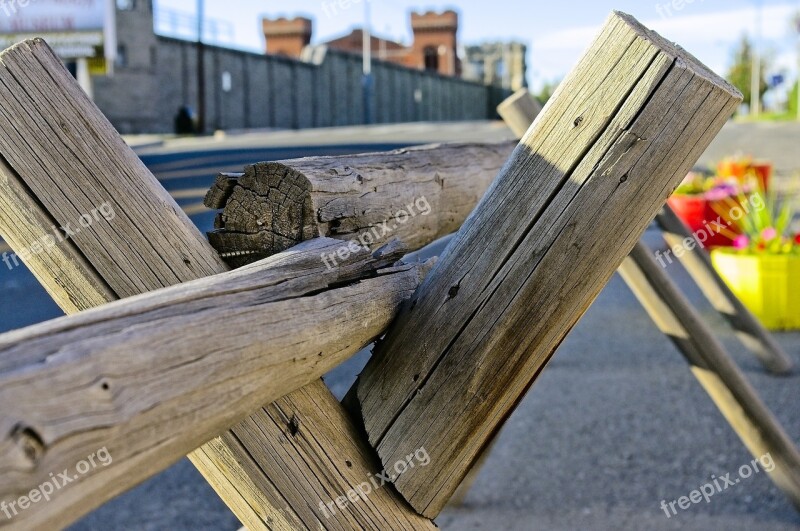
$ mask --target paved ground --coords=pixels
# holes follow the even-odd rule
[[[661,500],[672,501],[703,485],[714,475],[733,474],[752,460],[691,375],[679,353],[653,327],[623,283],[615,277],[569,336],[552,362],[509,421],[463,507],[449,507],[437,522],[446,530],[653,529],[800,529],[800,516],[761,472],[704,502],[667,519],[660,507]],[[201,141],[194,149],[187,140],[167,140],[163,146],[141,148],[143,158],[204,231],[210,226],[211,215],[197,205],[215,170],[238,170],[245,162],[328,152],[365,151],[365,143],[378,143],[380,147],[433,141],[499,139],[509,134],[496,124],[420,125],[248,135]],[[237,521],[185,460],[72,526],[74,530],[138,529],[149,530],[239,529]],[[677,266],[670,270],[727,345],[793,439],[800,442],[799,374],[784,378],[769,377],[738,343]],[[704,159],[716,158],[740,146],[751,147],[754,155],[774,157],[784,175],[800,169],[800,158],[790,150],[800,139],[800,126],[792,124],[773,127],[729,125]],[[59,312],[25,269],[10,271],[0,270],[0,330],[13,329],[57,316]],[[325,378],[336,394],[343,393],[367,358],[363,353]],[[778,334],[778,338],[800,367],[800,333]],[[648,232],[647,241],[654,247],[662,245],[656,232]]]

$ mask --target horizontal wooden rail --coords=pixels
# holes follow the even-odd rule
[[[741,102],[741,93],[683,51],[624,14],[614,13],[576,68],[560,86],[487,193],[420,288],[376,348],[357,384],[358,414],[384,466],[423,446],[431,454],[430,466],[409,470],[398,478],[394,486],[417,511],[428,517],[437,516],[482,450],[544,368],[561,341],[592,302],[671,193]]]
[[[307,239],[323,236],[346,240],[357,239],[374,248],[396,237],[414,251],[457,230],[483,195],[516,146],[516,141],[494,144],[453,144],[426,146],[379,153],[330,157],[315,157],[257,164],[247,167],[244,174],[222,174],[206,198],[206,207],[223,210],[217,218],[217,230],[209,234],[210,241],[231,266],[238,266],[278,252]],[[330,257],[331,266],[338,259]]]
[[[69,317],[0,335],[0,433],[15,434],[0,441],[0,500],[16,500],[48,480],[49,473],[70,469],[102,446],[113,459],[112,476],[118,487],[132,486],[231,427],[253,411],[317,379],[385,331],[401,302],[410,297],[420,280],[421,268],[411,265],[375,271],[394,262],[403,252],[397,248],[374,256],[363,249],[351,255],[340,267],[329,271],[320,259],[320,253],[334,251],[343,245],[338,240],[316,239],[251,266],[113,303]],[[104,468],[91,471],[100,481]]]

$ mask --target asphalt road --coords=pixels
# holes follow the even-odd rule
[[[446,530],[691,529],[777,530],[800,529],[800,515],[761,472],[703,502],[667,519],[659,504],[672,501],[707,483],[712,475],[734,474],[752,459],[694,379],[682,357],[653,326],[622,282],[616,276],[564,342],[550,365],[509,420],[463,507],[449,507],[436,522]],[[240,171],[245,163],[310,155],[370,151],[439,140],[501,139],[509,134],[491,123],[468,126],[421,126],[363,131],[319,131],[302,135],[286,133],[196,143],[177,139],[161,147],[141,149],[143,159],[203,231],[210,228],[213,216],[199,205],[216,171]],[[152,530],[239,529],[239,523],[185,459],[168,470],[108,504],[71,527],[77,531],[117,529]],[[736,341],[720,317],[714,313],[678,265],[669,270],[722,339],[794,441],[800,441],[800,369],[791,377],[777,378],[766,375],[757,362]],[[0,262],[0,332],[57,317],[60,313],[24,267],[8,271]],[[338,396],[345,392],[368,356],[363,352],[325,378]],[[800,367],[800,333],[782,333],[776,336]],[[663,245],[657,232],[648,232],[646,239],[655,248]],[[730,133],[732,146],[748,130]],[[785,155],[787,169],[800,166]]]

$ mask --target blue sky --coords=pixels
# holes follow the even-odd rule
[[[460,41],[465,44],[497,39],[518,39],[529,44],[529,81],[536,88],[545,81],[561,78],[571,68],[612,9],[626,11],[696,55],[716,71],[723,73],[729,64],[733,46],[743,33],[756,35],[756,0],[617,0],[613,1],[565,0],[557,2],[514,0],[494,0],[490,2],[474,0],[435,1],[391,0],[371,0],[372,24],[374,32],[408,43],[412,39],[407,18],[409,10],[441,10],[455,7],[461,14]],[[207,17],[226,22],[230,30],[222,39],[224,44],[259,51],[263,49],[263,37],[260,32],[259,20],[263,16],[275,17],[302,14],[314,20],[314,41],[318,42],[347,32],[353,27],[362,25],[364,15],[363,0],[350,0],[352,5],[345,9],[335,7],[340,0],[206,0]],[[800,0],[762,0],[762,48],[773,57],[774,70],[785,70],[793,79],[797,68],[798,36],[792,32],[792,15],[800,10]],[[162,12],[161,21],[168,10],[194,14],[196,0],[156,0],[156,8]]]

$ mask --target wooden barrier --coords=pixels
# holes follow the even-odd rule
[[[0,54],[0,80],[5,102],[0,108],[0,152],[7,163],[0,168],[0,190],[4,208],[0,214],[0,230],[58,303],[67,313],[226,271],[228,267],[87,97],[46,44],[38,39],[17,45]],[[320,380],[278,401],[276,406],[296,413],[287,419],[274,409],[260,409],[255,416],[192,453],[189,457],[250,531],[283,525],[299,527],[300,517],[282,502],[284,491],[311,500],[318,494],[286,481],[283,467],[267,471],[251,459],[267,446],[282,444],[296,475],[324,471],[331,489],[378,472],[371,452],[350,440],[355,431],[350,423],[338,422],[345,414]],[[62,527],[174,461],[174,448],[161,448],[144,459],[132,459],[85,476],[75,485],[58,491],[47,503],[22,512],[11,520],[0,518],[0,527],[48,529]],[[432,529],[434,525],[416,515],[388,488],[371,494],[369,503],[339,511],[326,524],[346,526],[350,523],[396,521],[411,529]],[[14,446],[38,459],[17,474],[38,477],[54,472],[47,449],[57,443],[55,433],[34,424],[0,433],[2,447]],[[1,501],[13,501],[28,494],[7,481],[5,469],[0,478]],[[311,439],[320,452],[337,458],[309,462],[304,446]],[[112,220],[99,216],[82,226],[79,219],[104,205],[103,212],[115,213]],[[109,400],[100,382],[96,388],[99,411]],[[57,457],[75,463],[87,457],[75,451]],[[72,236],[56,231],[54,226],[72,228]],[[104,438],[95,436],[96,448],[104,447]],[[296,510],[308,513],[308,503]],[[316,522],[324,518],[320,510]]]
[[[316,339],[338,352],[330,361],[344,357],[376,334],[420,277],[412,265],[390,270],[355,285],[341,285],[390,261],[380,254],[364,269],[358,245],[315,241],[267,263],[315,249],[295,271],[284,271],[283,287],[250,286],[273,267],[263,264],[116,305],[0,338],[0,398],[4,404],[30,396],[15,385],[39,374],[37,403],[51,406],[24,410],[30,422],[13,424],[0,414],[0,450],[11,445],[32,478],[54,466],[83,458],[90,442],[146,441],[160,412],[181,412],[191,396],[200,402],[183,416],[174,437],[121,450],[120,464],[87,476],[47,504],[10,522],[12,526],[49,528],[65,524],[173,461],[190,445],[224,427],[251,408],[248,418],[194,452],[190,457],[248,529],[434,529],[431,522],[487,442],[547,362],[552,352],[609,278],[669,194],[741,100],[737,92],[690,57],[623,14],[614,13],[587,54],[553,99],[454,239],[443,258],[389,330],[350,397],[364,426],[356,426],[319,380],[260,409],[257,404],[296,387],[326,367],[309,370],[303,360],[286,380],[257,391],[253,378],[271,362],[290,364],[287,354],[259,347],[274,329],[247,330],[241,317],[313,319],[335,299],[313,306],[321,298],[352,294],[355,305],[371,287],[375,306],[356,307],[340,323],[367,322],[365,329]],[[20,251],[47,235],[49,224],[67,224],[105,201],[121,217],[89,224],[81,235],[29,256],[32,268],[64,308],[73,312],[119,298],[223,272],[227,269],[169,197],[122,143],[41,41],[31,41],[2,54],[0,81],[14,97],[0,112],[0,151],[9,163],[0,170],[0,194],[11,211],[0,216],[0,229]],[[410,206],[402,198],[422,199],[432,213],[400,221],[367,243],[374,248],[399,235],[412,250],[455,229],[490,182],[486,169],[496,166],[507,146],[435,147],[360,158],[346,166],[341,158],[254,166],[241,175],[222,175],[206,200],[215,208],[224,207],[213,239],[235,266],[318,236],[359,239]],[[150,412],[151,388],[146,385],[117,386],[106,366],[87,368],[83,359],[120,359],[97,332],[121,339],[117,348],[155,339],[164,351],[128,363],[145,372],[192,354],[209,368],[230,363],[232,352],[200,335],[182,349],[170,347],[181,339],[147,332],[142,323],[159,323],[174,331],[177,318],[193,326],[216,299],[217,292],[237,323],[221,339],[255,365],[220,368],[221,374],[244,382],[205,410],[201,401],[220,396],[192,381],[167,391],[167,378],[151,384],[167,397]],[[76,437],[44,382],[57,378],[47,366],[25,365],[45,359],[72,367],[96,396],[83,396],[78,385],[74,400],[118,422],[115,435],[96,428]],[[422,449],[431,455],[429,464],[392,475],[391,482],[411,507],[389,485],[366,496],[349,497],[353,487]],[[466,161],[483,177],[458,180]],[[115,408],[107,394],[132,389]],[[61,357],[47,357],[57,341],[65,350]],[[18,496],[24,480],[0,496]],[[284,314],[273,305],[299,305]],[[287,328],[285,342],[300,340]],[[125,432],[138,421],[142,432]],[[336,248],[335,264],[324,260]],[[200,423],[197,412],[212,413]]]
[[[421,515],[436,517],[483,448],[544,367],[559,343],[602,288],[662,205],[742,100],[738,91],[685,53],[623,14],[614,13],[575,70],[564,81],[490,189],[376,349],[357,384],[358,413],[385,466],[422,447],[429,449],[431,465],[403,473],[394,483],[401,494]]]
[[[769,453],[776,464],[769,476],[789,497],[796,507],[800,508],[800,453],[736,365],[696,311],[654,259],[651,250],[639,242],[620,268],[620,273],[660,330],[674,342],[690,364],[693,373],[753,456],[759,458]]]
[[[665,206],[655,219],[662,230],[667,244],[672,248],[676,246],[684,248],[686,252],[676,255],[682,264],[712,305],[729,323],[742,343],[757,356],[764,367],[774,374],[786,374],[791,371],[793,364],[791,359],[773,337],[734,294],[713,267],[710,258],[688,228],[672,210],[669,206]],[[694,242],[694,245],[686,245],[686,241]]]

